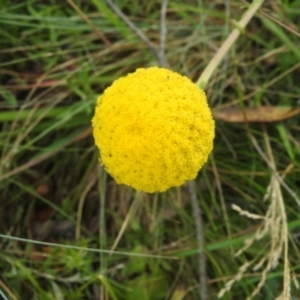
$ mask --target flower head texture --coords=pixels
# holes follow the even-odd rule
[[[119,183],[126,184],[138,190],[148,192],[164,191],[171,187],[178,186],[196,177],[198,172],[207,160],[213,147],[214,131],[214,122],[207,101],[205,93],[187,78],[167,69],[156,67],[152,67],[145,69],[138,69],[134,72],[117,80],[98,98],[94,116],[92,121],[94,138],[96,145],[100,150],[101,162],[109,174]]]

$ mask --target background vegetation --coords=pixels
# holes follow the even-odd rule
[[[144,194],[140,200],[133,189],[116,184],[98,164],[99,154],[94,145],[90,127],[96,97],[117,78],[140,67],[158,65],[147,47],[102,0],[82,1],[29,0],[23,1],[0,0],[0,119],[1,123],[0,142],[1,155],[0,162],[0,290],[9,299],[172,299],[198,299],[198,259],[193,217],[186,186],[172,189],[162,194]],[[198,196],[204,217],[209,295],[211,299],[217,299],[220,292],[229,281],[222,299],[245,299],[257,290],[256,299],[276,299],[288,285],[290,294],[280,299],[300,299],[297,280],[300,275],[298,235],[300,224],[299,200],[300,182],[300,124],[298,115],[300,96],[300,0],[266,1],[229,52],[209,83],[206,91],[217,120],[215,146],[209,161],[196,180]],[[186,75],[196,82],[205,67],[235,26],[233,20],[239,20],[248,6],[247,1],[231,1],[169,0],[167,12],[167,28],[166,55],[172,69]],[[155,45],[159,43],[160,0],[141,1],[117,0],[116,4]],[[10,238],[10,236],[59,244],[59,248]],[[240,108],[250,122],[231,122],[239,112],[231,107]],[[252,244],[238,256],[234,256],[245,244],[255,238]],[[97,252],[97,249],[116,250],[120,252]],[[268,105],[272,113],[257,108]],[[270,122],[270,115],[276,114],[276,122]],[[288,118],[282,106],[288,107]],[[217,112],[223,112],[222,121]],[[231,204],[238,205],[234,211]]]

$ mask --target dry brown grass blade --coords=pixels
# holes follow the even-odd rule
[[[236,107],[232,107],[219,109],[217,108],[213,109],[213,115],[215,119],[227,122],[235,123],[252,122],[272,122],[281,121],[292,117],[300,113],[300,107],[297,108],[288,106],[261,106],[256,108],[248,107],[244,108]]]
[[[96,165],[91,171],[87,181],[85,187],[82,192],[80,196],[77,211],[77,216],[75,233],[75,237],[76,241],[79,241],[81,232],[80,233],[81,227],[81,222],[82,218],[83,208],[85,201],[86,197],[90,191],[97,181],[98,179],[97,172],[98,174],[98,165]]]
[[[98,29],[88,17],[75,3],[73,0],[67,0],[67,1],[70,5],[82,18],[92,29],[95,33],[105,44],[107,46],[111,45],[111,43],[101,31],[99,30]]]
[[[19,173],[34,166],[51,157],[69,145],[85,138],[89,136],[90,136],[91,132],[92,132],[92,128],[89,127],[80,133],[72,139],[69,141],[62,145],[58,148],[50,152],[48,152],[38,157],[33,159],[22,165],[12,170],[1,176],[0,177],[0,181],[1,181]]]
[[[13,300],[17,300],[20,299],[16,296],[15,295],[1,279],[0,280],[0,287],[11,297],[9,298]]]

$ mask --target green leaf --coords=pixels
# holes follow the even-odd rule
[[[285,127],[282,123],[278,123],[276,127],[278,131],[282,141],[284,147],[292,162],[295,162],[295,153],[294,153],[292,145],[289,138],[288,133]]]
[[[14,106],[18,104],[17,101],[15,97],[9,90],[5,89],[1,89],[0,92],[0,97],[1,97],[6,101],[8,105]]]
[[[266,18],[261,18],[261,19],[265,26],[277,36],[295,55],[299,60],[300,58],[300,50],[299,45],[296,45],[288,36],[285,31],[284,31],[276,24],[270,20]]]

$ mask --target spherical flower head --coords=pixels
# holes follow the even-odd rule
[[[138,190],[148,192],[164,191],[171,187],[178,186],[196,177],[198,172],[207,160],[213,147],[214,131],[214,122],[207,101],[205,93],[187,78],[167,69],[155,67],[144,69],[138,69],[133,73],[117,80],[98,98],[94,116],[92,121],[95,143],[100,150],[101,162],[109,174],[119,183],[126,184]]]

